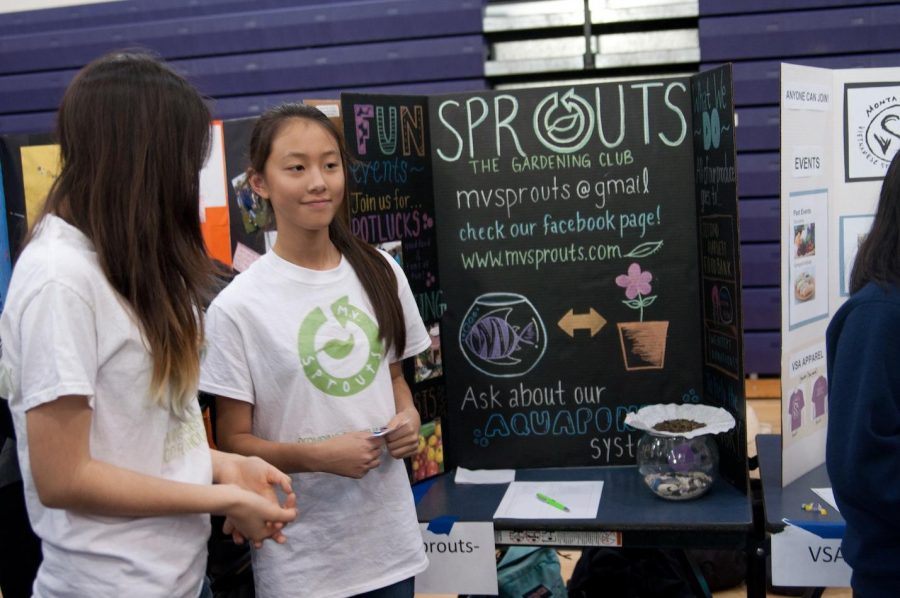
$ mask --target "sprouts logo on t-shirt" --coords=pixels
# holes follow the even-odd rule
[[[383,356],[377,323],[363,310],[350,303],[348,296],[343,296],[325,309],[316,307],[310,311],[301,323],[298,338],[298,353],[302,367],[308,379],[317,388],[328,395],[345,397],[359,393],[371,384],[374,380]]]
[[[183,456],[195,448],[207,442],[206,430],[198,410],[183,420],[177,419],[171,422],[165,439],[163,459],[166,464]]]

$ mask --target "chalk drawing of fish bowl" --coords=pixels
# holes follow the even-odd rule
[[[545,352],[547,343],[545,326],[534,305],[524,296],[514,293],[486,293],[476,298],[464,316],[459,335],[459,344],[465,358],[476,370],[493,377],[514,377],[523,375],[536,366]]]

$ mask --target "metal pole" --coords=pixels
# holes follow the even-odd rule
[[[584,0],[584,23],[583,28],[585,43],[584,66],[585,70],[589,70],[595,68],[595,57],[591,47],[591,20],[589,0]]]

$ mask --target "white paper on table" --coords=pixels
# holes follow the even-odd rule
[[[487,469],[471,470],[461,467],[457,467],[454,481],[457,484],[505,484],[514,481],[515,477],[515,469]]]
[[[839,512],[839,509],[836,503],[834,496],[833,490],[830,486],[826,488],[811,488],[811,490],[819,496],[829,504],[834,509]]]
[[[509,486],[494,515],[494,519],[592,519],[596,518],[603,487],[603,481],[541,482],[517,482],[513,481]],[[558,509],[541,501],[536,497],[539,492],[570,508],[569,512]]]

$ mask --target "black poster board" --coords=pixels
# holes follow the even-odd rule
[[[407,362],[407,376],[422,422],[447,416],[440,331],[440,322],[444,307],[438,272],[434,198],[429,130],[428,98],[423,96],[364,94],[342,94],[341,99],[345,139],[348,151],[355,161],[349,165],[350,176],[348,180],[350,221],[352,232],[358,237],[393,254],[405,272],[423,320],[432,335],[432,350]]]
[[[435,196],[442,286],[447,307],[443,323],[451,439],[459,464],[468,467],[520,467],[633,464],[637,434],[623,423],[626,414],[646,404],[700,400],[703,390],[698,232],[691,125],[691,81],[685,77],[569,87],[463,94],[430,98]]]
[[[228,194],[229,221],[232,257],[240,257],[245,248],[261,256],[266,250],[263,229],[271,217],[269,207],[254,195],[246,182],[246,171],[250,164],[249,153],[249,141],[257,117],[223,121],[223,130],[225,153],[225,164]],[[240,245],[245,246],[239,250]]]
[[[692,110],[699,234],[703,316],[703,402],[727,409],[736,419],[736,427],[731,434],[717,436],[720,453],[721,474],[737,485],[747,485],[746,460],[747,456],[745,391],[744,381],[740,253],[734,127],[732,70],[729,65],[692,76]]]

